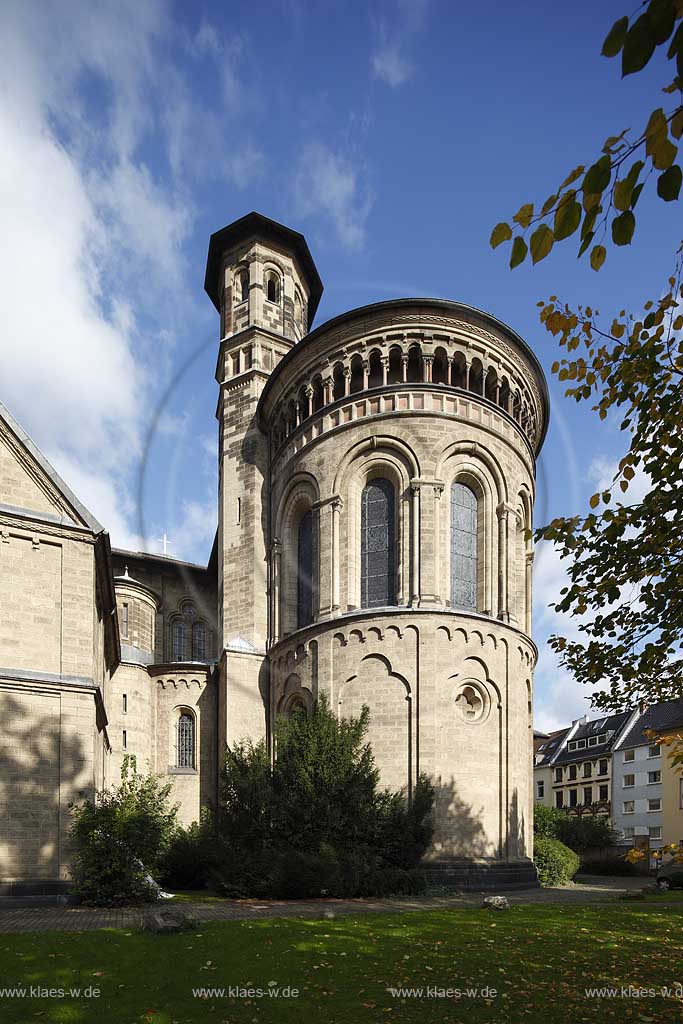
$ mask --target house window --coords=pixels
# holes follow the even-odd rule
[[[591,778],[592,774],[592,765],[589,761],[583,764],[583,778]]]
[[[598,744],[598,742],[599,738],[597,736],[593,736],[589,738],[588,743],[589,746],[594,746]]]
[[[630,814],[634,813],[635,808],[635,804],[633,800],[629,801],[623,801],[623,814]]]
[[[186,636],[185,623],[181,620],[176,620],[172,626],[172,662],[178,662],[183,661],[185,657],[185,634]]]
[[[182,768],[194,768],[195,764],[195,727],[194,718],[189,712],[183,712],[178,719],[177,730],[177,767]]]
[[[599,801],[606,801],[609,799],[608,790],[608,785],[601,785],[599,788]]]
[[[654,799],[648,799],[648,812],[657,812],[661,811],[661,798],[656,798]]]
[[[193,651],[192,655],[193,661],[206,661],[206,628],[204,622],[196,622],[193,627],[192,634],[192,643]]]
[[[658,757],[661,753],[661,749],[659,744],[651,744],[648,749],[648,757],[652,758],[653,757]]]
[[[577,746],[577,742],[573,740],[568,742],[568,750],[571,751],[575,751]]]
[[[128,709],[128,705],[127,694],[123,692],[122,699],[122,711],[125,715],[126,714]]]
[[[599,775],[606,775],[608,771],[608,763],[607,759],[601,759],[599,762]]]
[[[577,766],[572,764],[569,768],[569,779],[574,781],[577,777]]]
[[[635,749],[631,749],[624,752],[624,762],[630,762],[634,761],[635,757]]]
[[[563,808],[563,802],[564,804],[563,795],[563,791],[558,791],[555,795],[555,806],[559,809]]]
[[[584,739],[580,739],[576,741],[577,750],[578,749],[585,749],[586,747],[586,740]]]
[[[661,771],[659,770],[648,772],[648,785],[656,784],[661,783]]]
[[[635,830],[634,827],[624,827],[623,832],[624,838],[629,839],[633,838],[635,834]]]
[[[571,789],[569,792],[569,807],[576,807],[578,802],[578,793],[576,789]]]
[[[123,603],[122,608],[122,638],[127,639],[129,635],[129,603]]]
[[[544,799],[544,780],[538,780],[536,784],[537,795],[537,799]]]
[[[297,627],[301,628],[311,623],[313,619],[313,589],[312,585],[313,567],[313,520],[312,511],[308,510],[302,517],[298,529],[297,576]]]
[[[592,787],[584,787],[583,793],[584,797],[584,805],[591,805],[593,801],[592,796]]]
[[[122,734],[122,747],[124,750],[127,749],[127,731],[123,729]]]
[[[395,555],[394,492],[392,484],[387,479],[374,479],[364,487],[361,500],[361,607],[367,608],[391,605],[395,602]]]
[[[635,783],[635,774],[625,774],[623,778],[623,788],[629,788],[634,787]]]
[[[560,766],[555,769],[555,782],[562,782],[563,776],[563,770]]]
[[[650,840],[651,839],[662,839],[662,826],[651,826],[648,830]]]
[[[472,610],[477,610],[477,547],[478,501],[472,489],[459,482],[454,482],[451,489],[451,604],[455,607]]]

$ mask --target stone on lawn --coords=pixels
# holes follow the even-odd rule
[[[143,924],[143,930],[157,934],[170,934],[193,929],[197,926],[198,920],[194,915],[178,908],[164,909],[150,911],[145,914]]]
[[[502,910],[509,909],[510,905],[508,899],[503,896],[489,896],[484,898],[482,906],[487,909]]]

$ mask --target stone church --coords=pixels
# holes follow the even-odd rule
[[[437,870],[480,881],[532,881],[532,676],[537,654],[531,635],[532,550],[524,532],[532,525],[536,461],[548,424],[548,393],[542,370],[531,349],[514,331],[489,314],[452,300],[407,298],[364,305],[313,328],[323,285],[303,235],[254,212],[211,235],[204,287],[221,320],[217,347],[219,504],[216,538],[206,567],[160,555],[111,549],[108,533],[83,506],[8,411],[0,405],[0,892],[58,891],[68,878],[70,803],[118,780],[124,754],[171,781],[184,823],[216,800],[218,774],[225,746],[246,737],[271,739],[275,717],[310,707],[321,692],[340,716],[357,715],[365,703],[370,709],[370,739],[383,784],[410,794],[419,772],[428,773],[436,787],[435,836],[427,860]]]

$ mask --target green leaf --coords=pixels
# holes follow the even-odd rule
[[[622,77],[639,71],[646,66],[652,55],[656,45],[654,27],[647,12],[640,16],[627,32],[623,45],[622,56]]]
[[[593,270],[598,271],[604,263],[606,256],[606,250],[604,246],[600,245],[596,245],[592,250],[590,256],[590,263]]]
[[[672,137],[679,139],[683,133],[683,108],[681,108],[674,115],[670,123],[670,129]]]
[[[509,267],[513,269],[524,261],[527,255],[528,249],[527,244],[523,238],[524,237],[518,235],[514,238]]]
[[[581,222],[582,208],[575,198],[576,192],[568,192],[561,201],[555,215],[553,232],[555,240],[558,241],[568,237],[575,232]]]
[[[528,203],[523,205],[513,217],[513,221],[520,225],[522,228],[526,229],[529,225],[533,216],[534,208],[532,203]]]
[[[644,186],[644,181],[635,186],[631,198],[631,210],[635,209],[636,204]]]
[[[609,184],[611,173],[611,161],[609,155],[604,155],[590,167],[585,176],[582,185],[582,189],[585,194],[590,195],[600,194],[606,189]]]
[[[587,249],[591,243],[594,237],[594,231],[589,231],[584,238],[578,252],[578,257],[581,257]]]
[[[508,223],[502,222],[495,226],[491,234],[490,241],[490,246],[494,249],[503,242],[512,238],[512,231]]]
[[[532,260],[535,265],[548,255],[552,248],[554,240],[553,232],[546,224],[540,224],[531,237],[530,244]]]
[[[560,190],[564,189],[578,179],[583,174],[585,169],[584,165],[579,165],[567,176],[560,186]]]
[[[629,17],[625,16],[616,21],[613,25],[604,41],[601,53],[603,56],[611,58],[617,55],[623,47],[628,29],[629,21]]]
[[[673,165],[663,172],[658,179],[657,186],[657,193],[664,201],[672,201],[678,199],[683,179],[683,173],[679,165]]]
[[[629,210],[623,213],[612,221],[612,238],[615,245],[620,246],[630,244],[635,228],[635,218],[632,212]]]

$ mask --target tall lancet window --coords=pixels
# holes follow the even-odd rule
[[[184,620],[175,620],[172,625],[172,661],[177,662],[185,660],[185,643],[186,633]]]
[[[364,487],[361,500],[361,606],[369,608],[395,604],[395,553],[394,488],[387,479],[374,479]]]
[[[313,522],[312,513],[309,509],[301,518],[298,529],[297,558],[297,625],[299,629],[311,623],[313,619]]]
[[[195,768],[195,727],[194,718],[189,712],[183,712],[179,717],[177,727],[177,767],[184,768]]]
[[[477,611],[477,546],[478,500],[471,488],[459,482],[454,482],[451,491],[451,603],[454,607]]]

